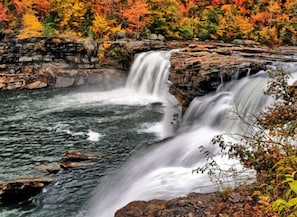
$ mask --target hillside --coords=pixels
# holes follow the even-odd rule
[[[91,36],[98,39],[115,39],[121,37],[142,38],[191,39],[196,38],[200,40],[221,40],[229,42],[235,39],[248,39],[273,46],[283,44],[296,45],[297,25],[297,2],[293,0],[260,0],[205,0],[201,1],[195,0],[90,0],[67,0],[63,1],[55,0],[2,0],[0,4],[0,30],[3,39],[6,34],[16,34],[18,38],[25,38],[35,36],[55,36],[70,35],[75,37],[80,36]]]

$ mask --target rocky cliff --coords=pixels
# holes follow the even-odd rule
[[[264,47],[258,47],[258,45],[247,46],[221,43],[204,43],[194,42],[172,53],[171,60],[171,66],[169,79],[172,83],[170,87],[170,91],[184,107],[187,107],[194,97],[204,95],[209,92],[215,90],[219,85],[232,79],[237,79],[241,77],[253,74],[265,69],[267,65],[274,63],[297,62],[297,47],[281,47],[276,49],[272,49]]]
[[[70,41],[63,38],[32,38],[27,40],[10,39],[0,42],[0,90],[25,89],[34,89],[48,86],[53,87],[67,87],[88,84],[102,83],[108,81],[113,81],[117,80],[123,75],[123,71],[114,67],[100,67],[97,52],[97,44],[89,39],[83,39],[75,41]]]

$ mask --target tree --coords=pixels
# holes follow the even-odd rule
[[[217,6],[208,6],[203,12],[201,22],[197,25],[199,26],[198,29],[199,30],[198,37],[204,40],[209,39],[217,39],[218,37],[217,30],[218,32],[219,27],[219,23],[222,17],[223,11]]]
[[[7,9],[2,5],[4,4],[0,3],[0,22],[7,21],[8,18],[7,13]]]
[[[42,34],[43,26],[42,24],[34,14],[26,13],[23,17],[23,27],[20,31],[20,33],[18,36],[18,38],[22,39],[27,38],[39,36],[43,35]]]
[[[110,31],[111,28],[109,27],[108,22],[105,17],[101,16],[97,14],[96,13],[95,18],[93,22],[93,28],[94,32],[96,32],[101,38]]]
[[[129,24],[128,25],[128,31],[134,31],[138,32],[146,26],[148,22],[148,16],[150,12],[147,5],[146,1],[142,0],[135,1],[133,0],[129,0],[125,10],[123,14],[124,16],[127,20]]]
[[[52,14],[55,14],[55,21],[57,25],[62,32],[68,31],[71,32],[75,32],[79,34],[84,35],[88,34],[89,29],[92,25],[92,23],[94,16],[92,9],[94,4],[94,0],[65,0],[61,1],[53,0],[49,0],[52,6],[51,11]]]
[[[151,21],[148,27],[153,33],[161,34],[168,38],[178,38],[178,33],[182,16],[180,9],[179,11],[179,6],[177,1],[173,0],[152,0],[148,2],[149,8],[151,12],[150,17],[150,21]]]

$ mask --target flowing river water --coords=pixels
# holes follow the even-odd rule
[[[7,180],[23,177],[42,175],[41,166],[48,164],[57,164],[67,150],[76,150],[89,153],[97,153],[101,156],[95,166],[63,171],[54,176],[54,182],[48,186],[38,195],[29,201],[11,205],[0,204],[0,217],[110,217],[114,215],[115,211],[133,200],[166,199],[186,195],[191,192],[208,192],[217,190],[218,186],[213,185],[205,174],[193,174],[192,170],[206,163],[203,155],[198,149],[202,144],[216,159],[221,166],[226,169],[233,167],[237,169],[237,173],[232,173],[225,184],[233,187],[250,177],[254,176],[253,171],[244,171],[238,163],[221,157],[219,149],[209,143],[213,137],[222,133],[248,133],[250,128],[237,118],[231,117],[235,108],[241,115],[255,114],[271,100],[262,94],[266,87],[267,77],[264,72],[224,85],[215,93],[195,99],[180,122],[180,127],[174,136],[163,141],[161,139],[173,134],[172,117],[176,117],[179,108],[173,98],[167,94],[167,78],[170,52],[150,52],[141,54],[135,60],[125,87],[115,87],[109,90],[81,88],[71,89],[48,89],[32,91],[17,91],[1,93],[0,120],[0,180]],[[289,67],[291,71],[296,71],[296,65]]]

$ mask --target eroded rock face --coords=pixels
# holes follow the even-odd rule
[[[0,182],[0,197],[2,202],[5,203],[15,203],[17,202],[26,200],[36,195],[41,192],[44,187],[49,184],[53,181],[51,178],[25,178],[21,179],[18,179],[4,182]]]
[[[91,84],[98,84],[106,82],[111,82],[120,78],[124,81],[125,73],[118,68],[105,68],[100,66],[97,54],[97,46],[94,41],[87,39],[83,39],[75,41],[71,41],[61,38],[32,38],[24,40],[10,39],[4,42],[0,42],[0,90],[27,89],[34,89],[48,87],[67,87]]]
[[[175,95],[179,102],[186,108],[193,99],[194,97],[204,95],[212,91],[215,91],[219,85],[232,79],[236,79],[259,72],[260,70],[264,70],[266,66],[274,62],[297,62],[297,48],[281,48],[273,50],[265,47],[258,47],[240,46],[232,44],[218,43],[202,43],[194,42],[186,47],[172,53],[171,58],[171,65],[169,79],[172,83],[170,90],[171,94]]]

